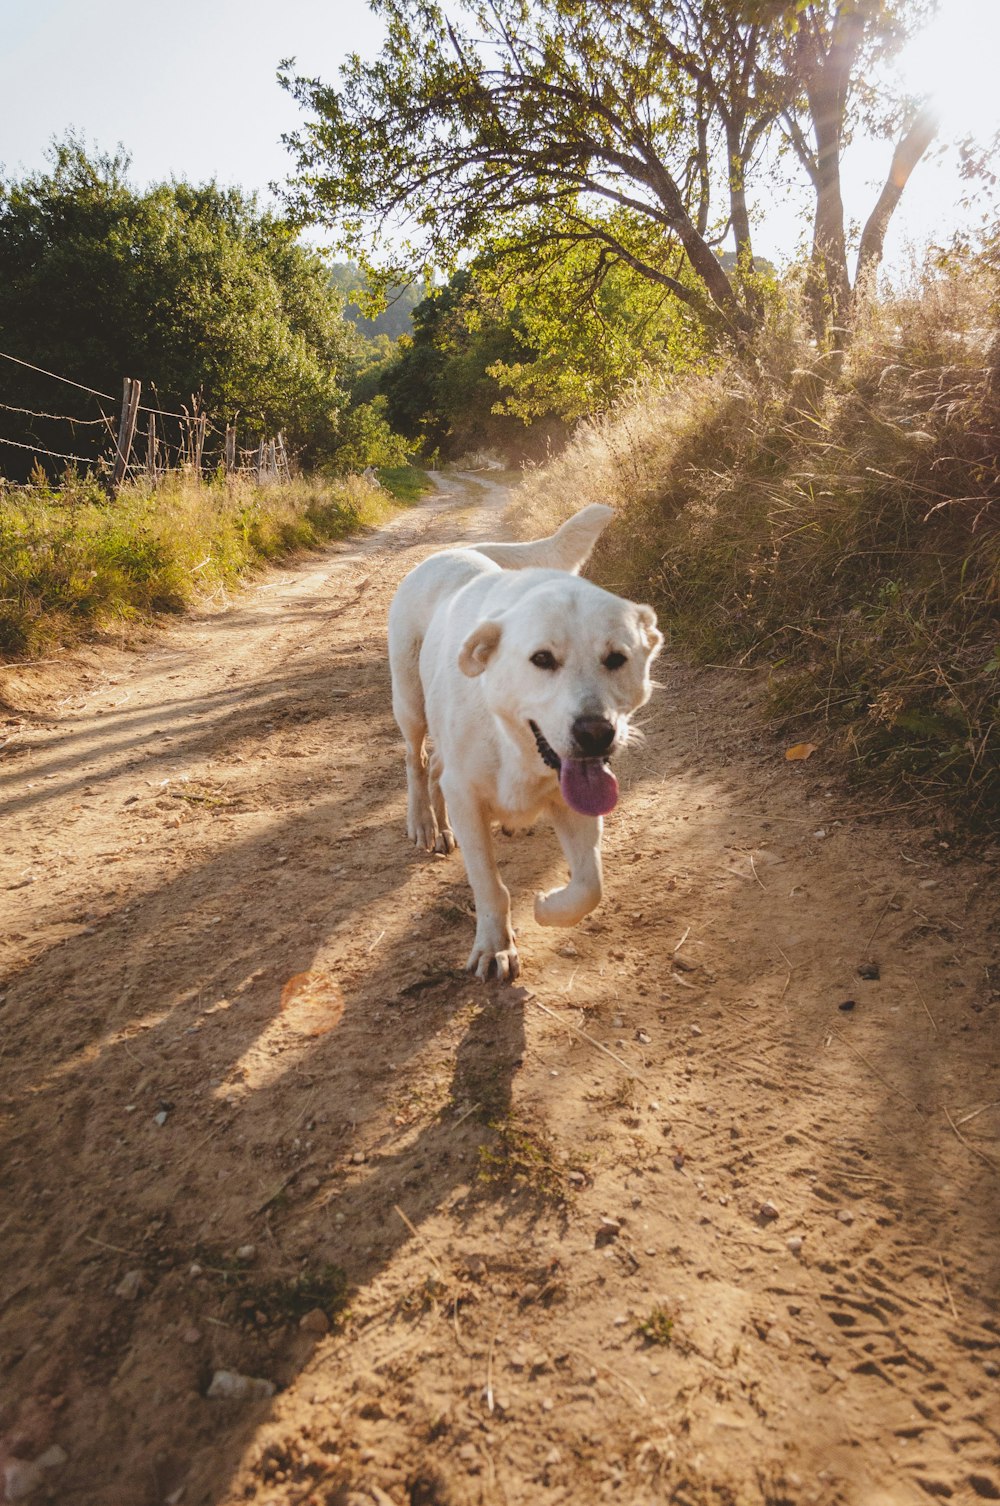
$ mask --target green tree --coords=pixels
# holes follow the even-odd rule
[[[361,335],[369,340],[387,337],[393,340],[412,332],[412,310],[426,295],[427,290],[415,281],[391,285],[373,298],[364,272],[352,262],[332,264],[329,270],[331,284],[343,298],[345,315],[355,326]]]
[[[0,350],[100,391],[117,394],[124,374],[140,378],[148,398],[173,411],[196,395],[218,425],[238,418],[245,438],[283,429],[290,444],[315,455],[333,448],[345,395],[342,376],[350,367],[357,341],[319,258],[298,244],[288,222],[259,210],[253,198],[232,190],[174,182],[139,193],[129,184],[126,155],[90,154],[72,137],[53,148],[51,170],[0,184]],[[0,401],[22,408],[96,418],[93,398],[0,359]],[[106,430],[82,427],[72,434],[46,420],[7,412],[0,437],[32,440],[47,449],[95,455],[108,446]],[[0,450],[5,471],[15,475],[18,461],[27,454],[4,445]]]
[[[535,356],[516,313],[481,293],[474,270],[467,267],[413,310],[414,334],[398,341],[398,358],[382,375],[381,388],[388,400],[388,417],[394,429],[446,458],[455,458],[472,449],[496,448],[513,459],[540,452],[552,436],[563,433],[561,425],[552,422],[549,410],[522,414],[505,411],[498,371]]]
[[[436,0],[372,0],[387,26],[386,48],[373,63],[352,57],[337,88],[284,71],[284,81],[311,116],[290,142],[299,173],[290,197],[297,211],[338,227],[343,243],[364,265],[388,223],[407,234],[410,264],[452,265],[463,250],[516,241],[525,254],[547,245],[592,247],[602,276],[622,263],[740,340],[752,333],[763,316],[754,276],[749,187],[767,145],[787,141],[816,193],[812,284],[817,315],[842,324],[851,292],[840,185],[840,161],[852,128],[867,121],[896,129],[897,145],[887,183],[862,237],[863,271],[876,264],[894,202],[934,131],[931,116],[874,88],[875,70],[927,8],[924,0],[611,0],[599,6],[578,0],[459,0],[447,10]],[[737,253],[736,274],[725,272],[715,250],[731,232]]]
[[[509,322],[520,345],[515,358],[498,359],[487,371],[501,387],[499,410],[522,418],[527,423],[549,416],[568,422],[609,406],[627,384],[655,371],[679,373],[710,360],[713,350],[703,321],[661,286],[620,261],[605,269],[595,248],[577,244],[565,252],[557,243],[526,258],[501,243],[474,264],[478,304],[496,323]],[[466,318],[474,322],[478,314],[473,309]],[[678,275],[691,277],[681,266]]]

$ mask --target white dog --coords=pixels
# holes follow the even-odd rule
[[[593,910],[602,898],[601,819],[617,802],[618,784],[607,762],[630,738],[629,718],[651,695],[649,668],[662,643],[653,609],[617,597],[576,576],[613,511],[594,504],[579,512],[549,538],[522,544],[487,544],[435,553],[402,581],[389,612],[389,646],[394,712],[406,744],[409,837],[420,848],[448,854],[459,842],[475,901],[477,929],[467,967],[481,978],[515,979],[520,972],[507,891],[497,871],[490,824],[524,824],[545,812],[554,826],[571,872],[567,886],[535,897],[534,917],[542,925],[571,926]]]

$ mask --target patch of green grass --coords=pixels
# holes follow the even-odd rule
[[[264,562],[347,535],[388,515],[393,505],[382,490],[354,476],[340,481],[300,478],[286,484],[259,488],[247,482],[199,484],[175,477],[154,491],[140,482],[110,501],[95,484],[71,476],[63,488],[0,489],[0,655],[31,658],[134,620],[147,621],[162,613],[178,612],[199,595],[231,585]]]
[[[382,467],[377,470],[377,476],[382,487],[401,503],[411,504],[417,501],[424,495],[435,489],[426,471],[410,465],[393,467]]]
[[[569,1170],[550,1137],[544,1132],[530,1129],[511,1120],[493,1121],[489,1127],[497,1134],[494,1142],[479,1148],[479,1179],[487,1183],[519,1186],[544,1199],[565,1202],[570,1194]]]
[[[653,1306],[647,1317],[637,1324],[635,1331],[649,1344],[665,1347],[671,1344],[674,1332],[675,1316],[669,1309],[662,1305]]]

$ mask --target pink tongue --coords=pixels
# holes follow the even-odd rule
[[[618,795],[618,783],[614,774],[598,759],[581,759],[563,758],[560,776],[560,786],[563,797],[568,805],[579,813],[594,816],[599,816],[609,813],[616,806]]]

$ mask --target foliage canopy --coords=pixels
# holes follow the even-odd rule
[[[878,264],[887,224],[907,178],[934,135],[935,121],[915,104],[876,91],[873,71],[934,0],[611,0],[597,7],[579,0],[458,0],[446,8],[436,0],[372,0],[387,26],[386,47],[373,63],[351,57],[337,89],[284,68],[283,81],[311,115],[290,143],[299,173],[289,197],[297,213],[335,225],[351,254],[370,262],[387,227],[409,235],[404,258],[450,268],[466,249],[516,242],[525,253],[579,248],[588,258],[588,276],[599,279],[623,264],[740,339],[758,327],[763,313],[754,284],[749,184],[761,173],[766,148],[784,145],[798,161],[815,191],[813,289],[816,314],[836,322],[846,316],[851,293],[840,179],[842,148],[859,124],[896,135],[897,144],[885,187],[861,235],[860,271]],[[735,274],[725,272],[715,251],[731,233],[738,256]]]
[[[126,155],[91,154],[70,137],[53,148],[50,170],[0,184],[0,350],[109,394],[119,392],[123,375],[137,376],[167,409],[198,396],[217,422],[240,416],[243,433],[285,431],[293,444],[326,452],[336,442],[339,409],[345,403],[341,379],[357,342],[319,258],[296,243],[293,228],[238,190],[174,181],[139,193],[129,183]],[[0,360],[0,401],[29,409],[95,418],[93,399],[32,372]],[[44,447],[65,450],[67,432],[30,419],[31,438]],[[26,417],[5,413],[0,435],[25,438]],[[101,430],[79,429],[72,439],[74,453],[92,441],[95,449],[104,441]],[[15,473],[5,446],[4,470]]]

